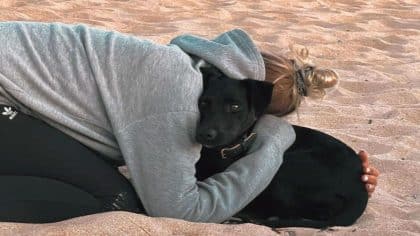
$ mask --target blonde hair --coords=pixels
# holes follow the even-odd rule
[[[286,56],[265,52],[261,52],[264,60],[266,71],[266,81],[272,82],[274,85],[271,102],[266,113],[282,116],[290,113],[296,110],[301,103],[304,97],[317,98],[323,98],[326,94],[325,89],[335,86],[337,84],[339,76],[335,71],[328,69],[320,69],[310,62],[308,49],[304,47],[299,48],[291,47],[292,56],[288,59]]]

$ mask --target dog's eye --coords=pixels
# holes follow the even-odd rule
[[[232,112],[236,112],[240,111],[240,106],[236,104],[234,104],[230,106],[230,111]]]

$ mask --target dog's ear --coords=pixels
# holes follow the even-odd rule
[[[214,71],[211,66],[203,66],[205,67],[200,67],[200,72],[202,73],[203,83],[203,89],[207,88],[208,81],[213,77]]]
[[[219,71],[216,67],[209,65],[205,65],[207,66],[200,67],[200,70],[203,75],[203,78],[207,79],[208,78],[213,77],[217,78],[221,76],[222,74],[220,70]]]
[[[214,69],[213,71],[212,67],[208,66],[203,66],[205,67],[200,67],[200,71],[202,74],[204,79],[205,78],[206,78],[210,76],[214,73]]]
[[[251,79],[245,79],[244,82],[246,84],[248,95],[248,100],[251,107],[255,110],[255,114],[256,118],[258,118],[262,116],[269,105],[271,101],[273,89],[273,84],[269,82],[263,81],[259,81]]]
[[[221,73],[218,69],[211,65],[207,64],[207,65],[200,67],[200,72],[202,73],[203,79],[203,88],[206,88],[209,80],[220,77]]]

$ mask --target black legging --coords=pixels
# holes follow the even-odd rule
[[[129,181],[99,155],[69,136],[39,120],[19,112],[15,116],[14,109],[8,111],[9,107],[0,105],[0,221],[27,222],[52,222],[79,216],[106,211],[121,210],[136,212],[145,212],[139,205],[136,195]]]

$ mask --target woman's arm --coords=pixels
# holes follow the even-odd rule
[[[148,214],[154,216],[179,218],[192,221],[211,222],[222,222],[233,215],[248,204],[253,199],[268,185],[281,165],[283,152],[294,142],[295,133],[290,125],[274,116],[263,116],[254,129],[258,136],[248,155],[235,162],[225,172],[217,174],[199,183],[195,177],[195,163],[199,160],[201,146],[195,142],[194,137],[198,113],[192,112],[174,112],[155,116],[133,123],[117,133],[117,138],[131,175],[133,184]]]

